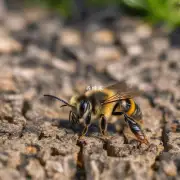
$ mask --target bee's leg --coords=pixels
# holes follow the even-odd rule
[[[126,114],[124,114],[125,121],[126,121],[132,133],[136,136],[137,140],[141,143],[145,143],[147,146],[149,143],[144,134],[140,126],[130,117]]]
[[[100,121],[100,130],[102,135],[105,136],[107,135],[107,118],[102,114],[100,118],[101,118]]]
[[[87,125],[85,125],[83,130],[80,136],[78,137],[81,138],[86,135],[86,134],[88,131],[89,126]]]
[[[78,137],[81,138],[86,135],[86,134],[88,131],[88,129],[91,123],[91,112],[89,112],[87,116],[85,118],[85,123],[84,128],[80,136]]]

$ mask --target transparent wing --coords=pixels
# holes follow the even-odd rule
[[[108,86],[108,87],[105,88],[107,89],[111,89],[115,91],[116,93],[110,97],[106,99],[101,102],[102,106],[104,104],[106,104],[118,101],[124,99],[128,99],[133,98],[142,94],[142,92],[133,87],[128,87],[126,83],[124,81],[122,82]]]
[[[128,90],[129,88],[126,83],[125,81],[123,81],[109,85],[105,87],[106,89],[119,90],[123,91],[124,92]]]
[[[106,104],[118,101],[124,99],[130,99],[140,95],[139,92],[118,92],[118,93],[114,95],[103,101],[102,102],[101,104]]]
[[[124,81],[122,81],[117,83],[104,87],[107,89],[117,90],[123,92],[125,92],[132,91],[130,92],[137,91],[139,90],[133,86],[129,85],[126,85],[128,84]]]

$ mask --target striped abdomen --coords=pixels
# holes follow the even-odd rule
[[[126,113],[126,114],[130,116],[137,121],[141,121],[142,119],[142,113],[138,104],[137,105],[133,99],[128,99],[126,100],[122,100],[121,102],[121,106],[124,110]]]

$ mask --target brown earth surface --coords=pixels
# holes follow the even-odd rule
[[[170,34],[160,27],[151,27],[136,18],[117,17],[111,22],[102,19],[97,22],[93,19],[77,25],[66,25],[59,16],[35,9],[27,9],[23,11],[7,11],[0,24],[0,110],[0,180],[33,179],[39,180],[44,179],[86,179],[90,180],[107,179],[180,179],[180,65],[180,49],[177,44],[172,43],[174,38],[178,40],[178,35]],[[109,124],[109,133],[114,137],[107,140],[100,137],[99,129],[93,125],[88,134],[82,141],[78,141],[78,135],[82,129],[82,125],[71,126],[68,121],[69,108],[59,108],[61,103],[43,97],[43,94],[52,94],[67,100],[72,96],[75,89],[80,91],[90,85],[98,86],[120,81],[125,80],[129,85],[133,85],[144,92],[141,97],[136,99],[142,110],[144,119],[144,130],[150,142],[149,146],[143,145],[139,146],[137,142],[128,140],[118,130],[119,124]]]

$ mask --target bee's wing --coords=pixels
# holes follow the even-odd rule
[[[106,86],[105,88],[108,89],[117,90],[121,90],[123,92],[127,91],[128,88],[129,90],[129,88],[126,83],[125,81],[122,81],[120,82]]]
[[[130,99],[140,95],[140,93],[138,92],[132,92],[128,91],[130,92],[119,92],[105,100],[101,102],[102,106],[104,104],[106,104],[118,101],[124,99]]]
[[[105,88],[107,89],[111,89],[118,93],[116,93],[112,96],[102,101],[101,104],[107,104],[109,103],[118,101],[124,99],[129,99],[140,95],[141,94],[143,93],[141,92],[135,88],[133,87],[128,87],[126,83],[123,80],[122,82],[108,86],[108,87]]]
[[[107,89],[115,90],[123,92],[128,92],[129,91],[133,92],[134,91],[138,91],[138,89],[131,85],[126,85],[128,84],[124,81],[122,81],[117,83],[104,87]]]

